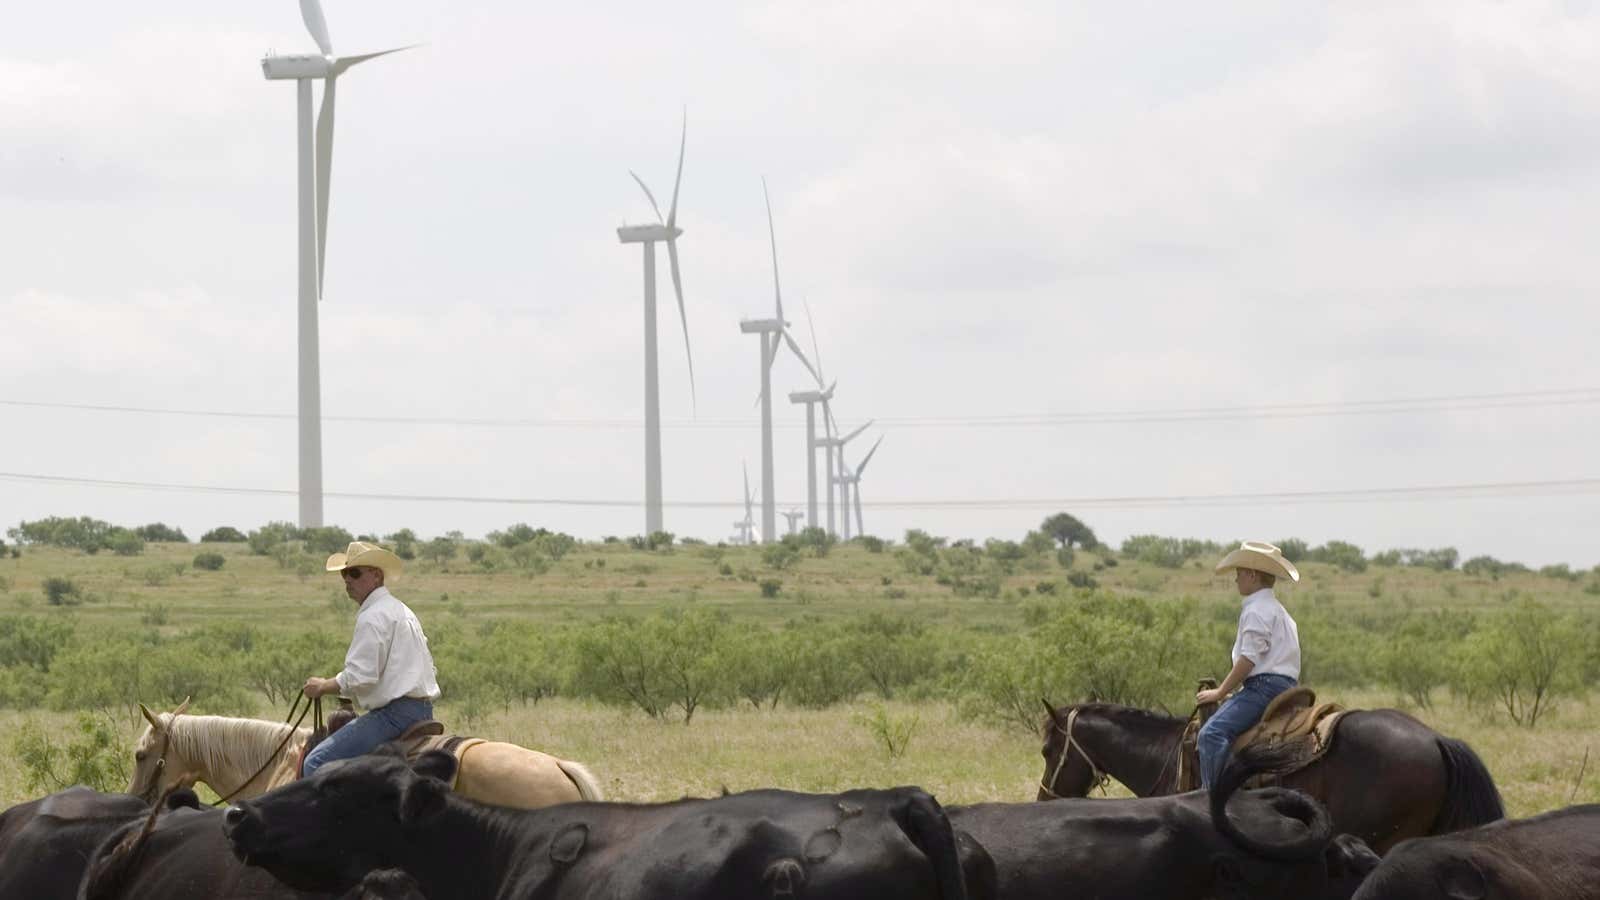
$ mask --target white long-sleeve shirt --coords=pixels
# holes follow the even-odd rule
[[[344,668],[336,677],[341,695],[351,697],[365,710],[379,709],[402,696],[433,701],[440,696],[435,666],[419,621],[411,610],[396,598],[383,586],[378,586],[365,598],[357,614],[352,642],[347,652]]]
[[[1244,598],[1239,619],[1238,632],[1232,652],[1232,661],[1236,664],[1241,657],[1249,659],[1254,665],[1250,675],[1277,674],[1299,680],[1301,658],[1297,624],[1275,595],[1271,588],[1263,588]]]

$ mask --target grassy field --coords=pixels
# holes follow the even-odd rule
[[[964,718],[946,701],[873,703],[865,700],[820,710],[705,709],[689,724],[581,700],[557,699],[488,714],[473,731],[589,763],[614,799],[657,800],[765,786],[818,790],[919,783],[948,803],[1031,799],[1042,771],[1037,736]],[[1023,607],[1042,581],[1065,587],[1066,572],[1049,555],[1024,560],[1002,579],[998,596],[958,596],[931,576],[911,575],[893,555],[844,545],[820,560],[806,555],[780,572],[764,564],[758,548],[681,547],[669,552],[643,552],[618,544],[585,544],[539,574],[509,565],[488,572],[461,557],[448,564],[414,563],[394,589],[425,621],[519,620],[560,623],[695,604],[725,609],[738,620],[777,624],[802,616],[839,617],[880,610],[1004,634],[1023,629]],[[152,545],[133,558],[30,547],[19,558],[0,561],[0,616],[23,614],[174,634],[209,623],[238,622],[276,631],[324,630],[344,637],[353,611],[336,580],[303,555],[282,560],[250,555],[245,545],[205,545],[228,558],[222,571],[198,571],[190,563],[199,545]],[[1600,705],[1569,697],[1533,731],[1445,695],[1430,710],[1412,711],[1441,731],[1464,738],[1483,755],[1516,816],[1580,802],[1600,802]],[[1388,609],[1495,610],[1528,596],[1556,609],[1588,611],[1597,601],[1592,573],[1575,580],[1520,573],[1496,579],[1407,567],[1382,567],[1354,574],[1314,563],[1304,566],[1305,581],[1285,594],[1288,605],[1357,616]],[[1173,570],[1080,552],[1073,567],[1110,591],[1127,596],[1229,598],[1232,585],[1199,560]],[[882,709],[893,721],[917,721],[904,756],[891,760],[864,720]],[[10,734],[26,721],[65,735],[72,729],[72,713],[37,710],[0,710],[0,728]],[[16,760],[0,753],[0,805],[31,797]],[[70,578],[82,596],[77,606],[50,605],[43,582],[49,578]],[[1333,696],[1351,706],[1396,706],[1394,692],[1363,689]],[[763,598],[758,581],[782,580],[777,597]],[[130,747],[138,722],[118,721]],[[282,717],[264,705],[237,713]],[[439,712],[448,722],[453,709],[447,701]],[[1217,647],[1220,669],[1228,648]],[[1186,684],[1192,673],[1172,674]]]

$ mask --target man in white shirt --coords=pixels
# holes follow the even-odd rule
[[[1208,790],[1221,774],[1234,739],[1258,723],[1271,699],[1297,685],[1301,661],[1297,625],[1272,591],[1278,576],[1298,582],[1299,573],[1276,546],[1262,542],[1246,541],[1222,560],[1214,570],[1219,573],[1234,569],[1237,590],[1243,598],[1236,639],[1232,651],[1233,667],[1219,688],[1197,692],[1197,704],[1217,703],[1239,688],[1200,729],[1197,739],[1202,786]]]
[[[347,595],[360,606],[344,667],[334,678],[309,677],[302,691],[309,699],[336,693],[353,699],[366,711],[317,745],[304,759],[303,772],[307,777],[327,762],[358,756],[402,735],[409,726],[432,718],[432,703],[439,695],[435,668],[426,637],[415,614],[385,587],[400,571],[402,563],[395,554],[374,544],[357,540],[343,553],[335,553],[327,559],[326,571],[341,573]]]

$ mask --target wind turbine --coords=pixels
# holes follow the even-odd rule
[[[827,506],[829,535],[835,533],[834,495],[833,486],[842,484],[839,476],[834,473],[834,459],[836,452],[839,457],[841,473],[845,470],[843,459],[843,447],[873,424],[874,419],[866,422],[850,433],[841,437],[836,420],[832,417],[829,401],[826,397],[822,401],[827,431],[825,437],[818,439],[818,445],[824,447],[827,454],[828,499]],[[847,540],[849,536],[849,505],[846,487],[841,487],[840,491],[843,505],[843,535]]]
[[[817,378],[816,389],[789,393],[790,403],[806,403],[807,426],[806,432],[807,484],[807,527],[819,527],[818,515],[815,454],[819,445],[815,433],[815,403],[824,403],[824,430],[826,435],[832,435],[826,403],[832,398],[837,381],[823,389],[823,367],[809,304],[803,299],[813,346]],[[828,461],[829,486],[832,478],[832,452],[830,447]],[[831,534],[831,487],[829,487],[830,529]]]
[[[319,0],[299,0],[303,22],[320,50],[319,54],[269,56],[260,60],[266,79],[297,81],[298,113],[298,327],[299,523],[302,527],[319,527],[323,524],[318,305],[324,280],[337,78],[354,65],[407,48],[400,48],[347,57],[335,57]],[[322,102],[314,130],[312,123],[312,81],[324,80]]]
[[[775,491],[773,461],[771,385],[771,368],[778,355],[780,343],[785,343],[816,381],[820,378],[788,330],[788,323],[784,320],[776,250],[775,233],[765,179],[763,179],[763,191],[767,211],[774,269],[775,315],[771,319],[741,320],[740,328],[743,333],[759,334],[761,343],[760,392],[762,448],[762,541],[772,542],[776,533]]]
[[[749,545],[754,543],[753,536],[754,525],[752,508],[753,504],[749,488],[747,464],[744,468],[744,492],[745,514],[744,518],[733,523],[739,534],[741,543]]]
[[[881,435],[852,473],[844,460],[842,447],[840,453],[842,473],[839,477],[843,507],[844,539],[848,541],[851,537],[849,525],[851,500],[850,489],[854,485],[854,505],[858,537],[864,535],[864,527],[862,519],[859,482],[865,468],[883,440]]]
[[[680,140],[680,152],[672,197],[666,219],[662,219],[658,204],[643,180],[634,171],[629,173],[642,189],[656,214],[657,224],[623,225],[616,230],[621,243],[643,244],[644,282],[645,474],[646,535],[663,530],[661,471],[661,441],[657,359],[655,245],[659,242],[666,242],[670,272],[680,314],[688,360],[692,402],[694,395],[694,378],[676,241],[683,231],[676,226],[676,214],[686,141],[686,113]]]

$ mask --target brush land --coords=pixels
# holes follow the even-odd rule
[[[731,547],[656,542],[466,541],[418,555],[392,589],[419,614],[434,646],[444,693],[437,714],[457,730],[525,744],[587,763],[616,800],[658,800],[768,785],[810,791],[915,783],[950,803],[1032,799],[1040,776],[1039,697],[1062,703],[1089,697],[1186,712],[1196,676],[1223,674],[1238,606],[1230,580],[1211,574],[1215,545],[1176,541],[1061,554],[1046,541],[953,545],[914,531],[906,541]],[[146,543],[129,556],[32,544],[0,562],[0,733],[0,805],[11,805],[77,779],[124,788],[141,701],[165,709],[192,695],[196,712],[281,719],[304,676],[337,671],[355,611],[312,539],[271,543]],[[1500,563],[1459,566],[1414,550],[1408,555],[1304,563],[1302,583],[1279,592],[1301,625],[1308,684],[1352,707],[1401,706],[1444,733],[1464,738],[1483,756],[1516,817],[1600,798],[1598,707],[1589,691],[1600,679],[1600,574],[1558,567],[1536,573]]]

